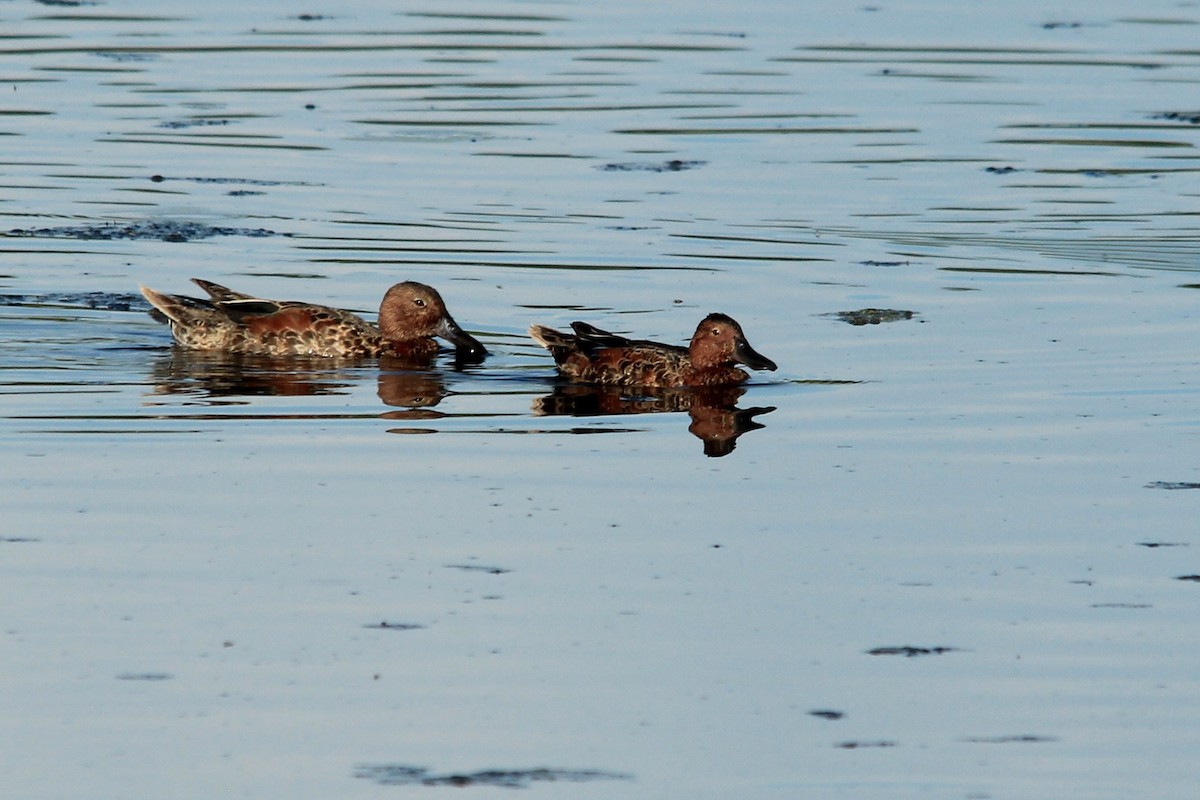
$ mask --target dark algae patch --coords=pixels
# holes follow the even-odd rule
[[[95,225],[11,229],[6,235],[16,237],[71,239],[93,241],[122,240],[139,240],[177,242],[185,242],[219,236],[267,237],[285,235],[268,229],[213,226],[201,223],[184,221],[157,220],[125,223],[106,223]]]
[[[961,648],[941,646],[926,647],[908,646],[884,646],[867,651],[867,655],[882,656],[902,656],[910,658],[919,656],[940,655],[960,651]]]
[[[425,768],[399,764],[364,764],[355,768],[355,777],[370,780],[382,785],[397,786],[442,786],[459,787],[484,786],[517,789],[522,789],[539,782],[563,782],[578,783],[605,780],[633,780],[631,775],[606,771],[544,768],[504,770],[493,769],[460,773],[437,773]]]
[[[1155,481],[1146,484],[1144,488],[1171,490],[1200,489],[1200,483],[1194,482]]]
[[[483,572],[489,574],[498,575],[505,574],[511,571],[511,569],[495,566],[468,564],[447,564],[445,568],[474,572]]]
[[[832,315],[842,321],[857,326],[870,325],[877,325],[883,323],[910,320],[916,315],[914,311],[874,308],[867,308],[857,310],[836,312]]]
[[[204,127],[225,126],[230,124],[232,120],[224,119],[202,118],[198,119],[174,120],[163,121],[158,124],[158,127],[176,130],[197,127]]]
[[[116,680],[131,681],[139,681],[154,682],[167,681],[173,679],[173,674],[162,672],[145,672],[139,673],[127,672],[116,675]]]
[[[399,623],[389,622],[385,620],[378,623],[364,625],[365,628],[370,629],[397,631],[406,631],[424,629],[424,625],[413,623]]]
[[[822,719],[830,721],[835,721],[840,720],[845,716],[843,712],[830,709],[816,709],[808,712],[809,715]]]
[[[147,306],[141,296],[128,293],[87,292],[55,293],[31,295],[18,294],[0,295],[0,306],[26,306],[83,308],[99,310],[116,311],[144,310]]]
[[[176,180],[202,184],[237,184],[267,187],[286,186],[308,186],[315,185],[302,181],[288,181],[245,178],[188,176],[175,177],[156,174],[149,177],[150,182],[159,183]]]
[[[1200,111],[1166,111],[1152,115],[1151,119],[1186,123],[1190,125],[1200,125]]]
[[[704,161],[683,161],[673,157],[671,161],[656,161],[652,162],[626,161],[609,163],[599,169],[607,173],[681,173],[686,170],[704,166]]]

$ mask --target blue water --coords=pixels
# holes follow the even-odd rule
[[[1192,798],[1197,711],[1196,410],[1196,167],[1199,10],[1174,3],[957,4],[563,3],[350,4],[331,10],[217,4],[0,4],[0,476],[0,721],[6,789],[15,797],[389,797],[461,787],[476,797],[516,784],[542,797]],[[454,316],[494,352],[483,366],[404,371],[377,364],[244,364],[176,352],[136,291],[139,284],[182,293],[196,275],[264,296],[322,301],[372,314],[388,284],[410,278],[438,286]],[[761,426],[715,443],[700,438],[729,420],[626,406],[580,416],[539,414],[556,387],[549,356],[524,335],[532,321],[563,327],[574,319],[678,344],[714,309],[733,315],[780,371],[756,374],[737,404]],[[848,325],[837,313],[871,308],[914,312],[880,324]],[[231,235],[155,237],[207,225]]]

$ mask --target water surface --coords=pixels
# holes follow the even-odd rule
[[[1175,4],[929,4],[745,3],[732,7],[563,2],[355,4],[329,11],[224,4],[9,3],[0,8],[0,470],[7,488],[0,522],[6,786],[21,797],[377,797],[520,787],[543,797],[1191,798],[1197,710],[1196,581],[1196,277],[1197,7]],[[177,352],[136,289],[188,292],[194,275],[268,297],[314,299],[372,315],[387,285],[406,278],[430,283],[493,354],[484,365],[457,367],[447,352],[433,367],[243,359]],[[714,309],[736,316],[757,349],[781,365],[719,403],[599,395],[561,386],[525,328],[584,321],[678,344]]]

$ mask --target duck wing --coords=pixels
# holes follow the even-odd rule
[[[302,304],[294,302],[279,301],[262,298],[236,291],[219,284],[199,278],[192,278],[193,282],[207,293],[211,299],[211,305],[225,312],[233,321],[239,321],[248,316],[262,316],[276,313],[285,308]]]
[[[630,349],[644,355],[648,353],[658,353],[669,354],[673,357],[686,354],[688,350],[684,347],[646,340],[631,339],[599,328],[584,322],[576,321],[571,324],[578,348],[589,356],[601,350],[612,348]]]

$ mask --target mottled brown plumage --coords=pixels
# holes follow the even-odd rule
[[[714,313],[709,315],[700,323],[687,348],[643,340],[633,340],[605,331],[583,322],[573,322],[571,335],[537,324],[528,329],[533,339],[550,351],[562,375],[576,381],[602,384],[656,387],[691,386],[696,387],[733,385],[745,381],[749,374],[733,365],[739,362],[754,369],[776,370],[776,364],[755,351],[749,344],[739,324],[727,315]]]
[[[378,325],[373,325],[349,311],[297,301],[280,301],[256,298],[198,278],[192,280],[210,296],[206,299],[163,294],[143,286],[140,291],[155,308],[154,315],[169,323],[176,342],[189,349],[278,356],[297,355],[331,357],[351,357],[393,355],[412,360],[431,360],[439,348],[433,337],[439,336],[454,344],[460,357],[479,360],[488,353],[480,342],[461,329],[450,315],[436,289],[414,281],[392,285],[381,302]]]

